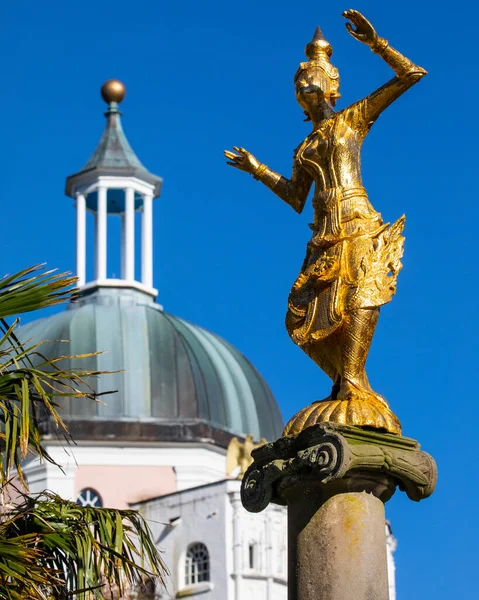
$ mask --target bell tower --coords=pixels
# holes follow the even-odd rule
[[[125,96],[126,90],[122,82],[110,79],[101,87],[101,96],[108,105],[105,130],[96,149],[84,167],[66,180],[66,195],[72,197],[76,204],[76,271],[79,289],[91,289],[99,287],[130,287],[139,289],[155,298],[158,292],[153,286],[153,242],[152,219],[153,199],[160,196],[162,179],[148,171],[142,164],[131,147],[122,129],[119,105]],[[121,219],[121,278],[109,278],[107,268],[108,244],[107,215],[118,215]],[[87,280],[87,235],[86,220],[87,210],[95,216],[93,279]],[[141,212],[141,273],[135,270],[135,212]]]

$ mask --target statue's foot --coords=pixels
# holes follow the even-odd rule
[[[321,422],[333,422],[346,425],[371,428],[395,434],[401,434],[401,426],[399,421],[390,409],[385,399],[375,392],[357,388],[348,382],[348,385],[342,385],[335,400],[330,396],[324,400],[318,401],[298,412],[286,425],[283,435],[294,435],[311,426]]]
[[[387,408],[389,408],[388,404],[384,397],[374,391],[369,387],[360,387],[354,383],[344,378],[336,395],[335,399],[343,401],[351,401],[355,400],[368,402],[372,402],[381,404]]]
[[[365,394],[360,391],[354,384],[347,380],[342,380],[339,390],[336,397],[337,400],[346,401],[350,401],[354,399],[365,399]]]

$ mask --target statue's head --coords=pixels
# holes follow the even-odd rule
[[[301,63],[294,79],[296,96],[299,103],[307,113],[311,108],[322,100],[326,100],[333,107],[340,96],[339,91],[339,74],[337,69],[331,64],[330,59],[332,52],[332,46],[325,40],[320,28],[318,27],[312,40],[306,47],[305,51],[309,61]]]

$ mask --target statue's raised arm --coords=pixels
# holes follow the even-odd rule
[[[299,412],[286,426],[285,434],[297,433],[307,426],[324,421],[374,428],[400,434],[400,424],[383,397],[372,389],[365,371],[366,360],[379,315],[380,307],[390,301],[396,290],[397,275],[402,265],[404,215],[390,226],[373,207],[363,186],[360,162],[362,144],[372,124],[382,111],[423,76],[426,72],[390,47],[387,41],[379,37],[368,20],[357,11],[349,10],[342,14],[348,19],[347,28],[352,36],[369,46],[391,66],[397,75],[392,80],[365,98],[339,111],[334,110],[339,95],[339,72],[331,63],[332,49],[319,28],[306,48],[307,61],[300,64],[294,80],[296,98],[312,125],[312,131],[295,151],[292,177],[288,179],[270,169],[241,147],[225,152],[229,165],[253,175],[298,212],[302,211],[311,188],[314,183],[312,237],[308,244],[304,263],[289,296],[286,326],[293,341],[331,378],[333,383],[330,395]]]
[[[348,10],[343,12],[343,16],[350,21],[346,23],[347,30],[354,38],[370,47],[372,51],[381,57],[395,72],[396,76],[367,97],[366,104],[367,117],[371,124],[376,120],[380,113],[406,91],[427,74],[426,70],[417,65],[390,46],[387,40],[378,36],[373,26],[362,14],[355,10]]]

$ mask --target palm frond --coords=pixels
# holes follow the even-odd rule
[[[40,430],[40,419],[49,419],[57,426],[58,430],[67,435],[67,429],[59,413],[56,398],[65,397],[87,398],[99,402],[99,396],[87,381],[106,373],[98,371],[67,369],[61,367],[66,358],[81,358],[81,356],[47,358],[40,352],[43,342],[23,346],[15,334],[17,321],[7,329],[0,324],[0,331],[3,331],[3,345],[0,349],[0,439],[4,445],[3,459],[0,465],[0,475],[4,481],[15,468],[22,479],[22,461],[30,450],[48,461],[52,461],[41,441]]]
[[[32,311],[64,302],[72,296],[72,286],[78,279],[65,273],[58,273],[53,270],[43,271],[43,265],[36,265],[11,276],[6,276],[0,279],[0,317],[4,319],[10,316]]]
[[[74,597],[80,600],[91,598],[103,598],[106,589],[115,588],[120,595],[126,590],[140,585],[145,577],[156,579],[163,586],[166,570],[160,554],[155,545],[150,530],[142,517],[136,511],[86,507],[81,507],[52,494],[45,493],[35,498],[27,498],[23,505],[16,507],[12,515],[6,517],[0,527],[0,600],[38,599],[45,600],[51,597],[61,599]]]

